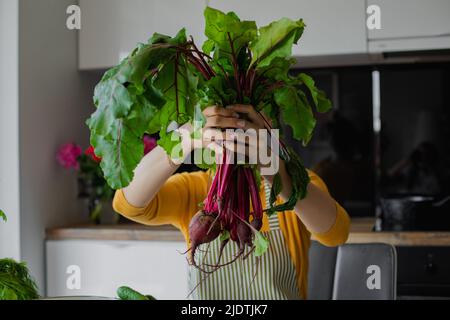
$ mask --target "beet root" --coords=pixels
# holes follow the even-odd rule
[[[196,243],[198,245],[210,242],[217,238],[221,232],[221,228],[220,223],[216,216],[212,214],[207,214],[205,211],[201,210],[194,215],[189,225],[189,234],[191,241]]]
[[[232,154],[225,148],[222,157],[225,162],[217,163],[216,172],[202,210],[193,217],[189,225],[190,247],[188,259],[191,265],[206,273],[212,273],[224,266],[231,264],[240,257],[244,259],[250,255],[255,250],[254,239],[254,234],[261,230],[263,223],[263,211],[260,196],[260,189],[255,178],[254,168],[232,164],[229,160]],[[208,264],[209,260],[195,261],[195,254],[199,245],[212,242],[217,238],[222,235],[217,261],[213,264]],[[223,250],[231,241],[238,245],[237,253],[229,261],[221,262]],[[209,245],[206,249],[204,257],[209,253]],[[254,210],[250,213],[250,204]],[[248,246],[250,248],[249,252],[245,253]]]
[[[211,242],[217,238],[220,234],[222,230],[220,223],[213,214],[207,214],[205,211],[201,210],[193,217],[189,225],[189,234],[190,238],[191,246],[189,254],[190,258],[190,263],[195,266],[197,266],[194,256],[198,246],[202,244]]]
[[[240,249],[243,250],[245,245],[252,247],[252,239],[253,234],[251,228],[244,222],[242,221],[238,223],[236,230],[237,230],[237,234],[239,241]]]
[[[263,224],[262,219],[260,219],[256,218],[252,220],[250,224],[257,230],[260,231],[262,227]]]

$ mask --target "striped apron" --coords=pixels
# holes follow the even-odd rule
[[[263,299],[278,300],[284,299],[295,300],[301,299],[296,278],[296,270],[284,240],[284,236],[280,228],[277,214],[273,214],[269,219],[269,231],[262,233],[269,241],[269,249],[260,257],[255,257],[252,253],[244,260],[240,258],[232,264],[222,267],[213,273],[205,273],[189,265],[189,283],[190,293],[189,298],[202,300],[213,299],[222,300],[226,299],[237,300]],[[201,245],[196,252],[196,260],[198,264],[216,264],[219,252],[221,240],[218,238],[211,243]],[[231,240],[225,248],[220,262],[224,263],[233,259],[238,252],[238,245]],[[266,204],[269,198],[270,186],[265,182]]]

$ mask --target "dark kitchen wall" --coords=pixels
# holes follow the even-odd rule
[[[372,121],[372,94],[371,75],[372,67],[345,68],[312,70],[300,70],[313,76],[318,87],[326,92],[333,104],[333,110],[326,114],[316,114],[318,121],[314,135],[309,145],[304,148],[300,143],[290,140],[304,160],[306,166],[313,170],[324,180],[333,196],[354,216],[362,216],[371,215],[373,211],[374,190],[373,171],[373,144]],[[293,73],[299,72],[294,70]]]
[[[374,216],[376,200],[375,187],[380,190],[381,195],[404,193],[426,193],[444,195],[450,194],[449,182],[450,172],[450,125],[450,63],[429,63],[427,64],[412,64],[301,70],[314,76],[318,87],[324,90],[333,102],[333,111],[324,115],[317,115],[318,121],[314,136],[307,148],[295,141],[289,140],[301,155],[306,165],[321,176],[328,186],[332,195],[345,207],[352,216]],[[380,167],[382,175],[380,182],[375,186],[375,162],[372,103],[372,70],[379,70],[381,82],[381,149],[378,155],[381,160]],[[294,74],[301,71],[293,70]]]
[[[426,194],[448,194],[449,159],[450,155],[449,132],[450,109],[449,96],[449,64],[433,64],[431,65],[409,66],[393,66],[380,68],[381,80],[381,106],[382,133],[381,166],[384,177],[382,188],[382,194],[403,193]]]

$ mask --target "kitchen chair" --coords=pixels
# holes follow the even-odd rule
[[[328,299],[339,300],[392,300],[396,298],[396,286],[397,260],[395,248],[391,245],[379,243],[361,244],[349,244],[341,246],[337,248],[327,248],[314,241],[311,246],[310,253],[308,295],[309,299],[318,300],[324,300]]]
[[[313,300],[330,300],[332,299],[335,268],[336,264],[337,252],[338,251],[337,247],[327,247],[322,245],[316,241],[312,241],[309,253],[308,291],[308,299]]]

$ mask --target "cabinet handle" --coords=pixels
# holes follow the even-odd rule
[[[427,263],[425,265],[425,272],[429,274],[435,274],[437,270],[437,268],[434,262],[433,261],[433,255],[431,254],[430,253],[427,257]]]

